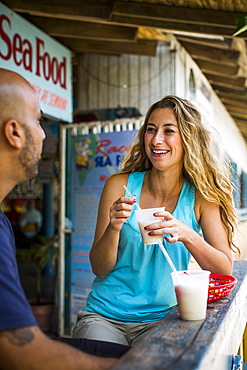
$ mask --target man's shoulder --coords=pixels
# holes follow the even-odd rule
[[[0,212],[0,227],[1,225],[5,227],[11,228],[11,225],[9,220],[5,214],[1,211]]]

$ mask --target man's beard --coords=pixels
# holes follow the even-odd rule
[[[25,125],[23,125],[23,128],[25,132],[26,140],[26,144],[24,148],[22,150],[19,157],[19,160],[22,167],[23,168],[26,179],[27,180],[31,179],[37,175],[38,174],[38,170],[39,158],[37,154],[37,149],[35,146],[34,140],[29,128]]]

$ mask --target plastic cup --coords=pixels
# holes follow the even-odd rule
[[[147,234],[151,231],[147,230],[144,230],[144,227],[151,224],[156,222],[163,221],[165,217],[156,217],[152,215],[157,212],[164,211],[166,207],[156,207],[158,208],[153,208],[137,210],[135,212],[138,223],[144,244],[147,245],[158,244],[159,240],[163,243],[163,235],[160,235],[150,236]]]
[[[172,272],[171,274],[176,294],[177,299],[180,318],[184,320],[200,320],[205,319],[206,315],[209,281],[210,271],[202,270],[190,271],[192,270],[187,270],[183,271]]]

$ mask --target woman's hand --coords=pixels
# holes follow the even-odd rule
[[[146,226],[145,229],[149,231],[149,235],[151,236],[163,234],[161,235],[168,235],[164,237],[168,242],[173,243],[179,241],[185,241],[186,237],[187,234],[190,229],[189,227],[182,222],[173,217],[169,212],[165,211],[161,212],[158,212],[153,215],[156,217],[164,217],[164,221],[159,222],[151,224]]]
[[[203,233],[203,237],[188,226],[175,218],[168,211],[158,212],[154,216],[160,217],[164,217],[164,221],[151,224],[146,226],[145,229],[148,230],[151,236],[156,235],[166,235],[165,238],[169,243],[174,243],[181,240],[198,263],[202,269],[208,270],[212,273],[231,274],[233,262],[232,259],[232,255],[227,238],[227,234],[220,218],[219,206],[205,201],[200,217],[200,225]]]
[[[110,226],[115,230],[120,231],[122,228],[123,223],[127,221],[127,220],[130,216],[130,213],[132,209],[132,205],[136,202],[136,196],[134,195],[131,197],[121,197],[115,201],[111,207],[110,208]]]

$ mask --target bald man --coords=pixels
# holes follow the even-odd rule
[[[16,369],[24,370],[33,369],[52,370],[57,369],[62,370],[85,369],[109,369],[117,360],[113,358],[105,358],[88,354],[62,342],[48,338],[38,327],[20,284],[15,256],[15,248],[13,232],[9,221],[4,214],[0,211],[0,337],[0,368],[8,370]],[[26,181],[34,177],[38,172],[38,163],[41,157],[42,145],[45,134],[40,124],[41,114],[37,97],[31,85],[21,76],[13,72],[0,68],[0,204],[16,184]]]

